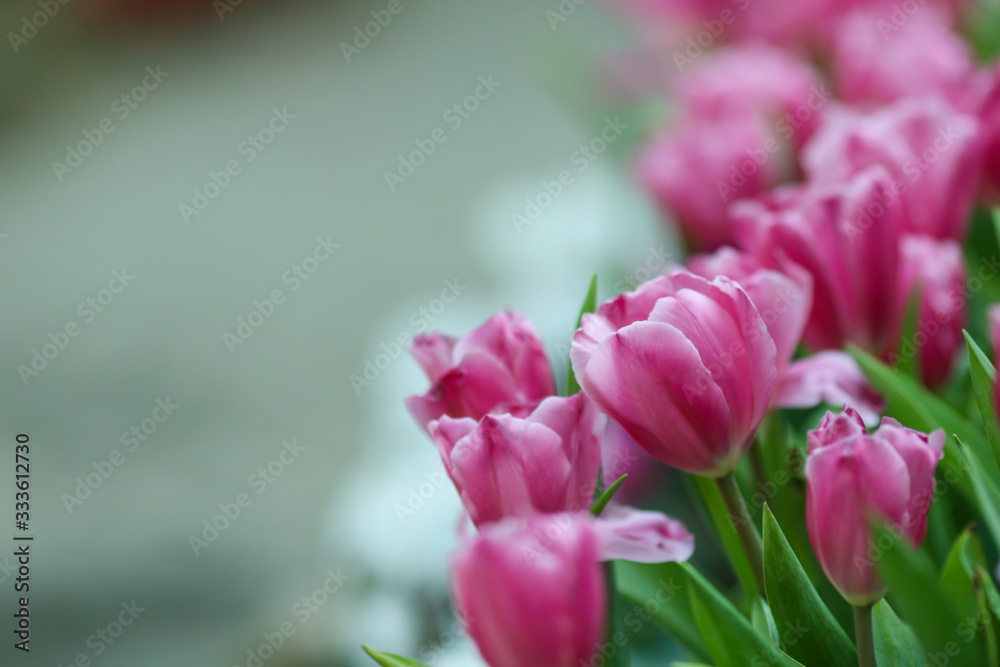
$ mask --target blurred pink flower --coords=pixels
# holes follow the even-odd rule
[[[844,107],[831,108],[824,116],[822,124],[803,151],[802,159],[805,170],[811,180],[818,183],[838,183],[873,165],[880,165],[888,171],[893,183],[893,191],[903,205],[903,231],[941,238],[963,239],[978,185],[978,175],[982,167],[983,143],[979,136],[979,123],[974,117],[957,111],[938,97],[907,98],[870,112],[864,112]]]

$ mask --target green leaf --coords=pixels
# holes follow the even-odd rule
[[[1000,464],[1000,433],[998,427],[994,389],[996,382],[996,371],[989,359],[967,331],[963,330],[969,354],[970,371],[974,394],[983,426],[994,456],[994,460]]]
[[[896,362],[895,367],[907,376],[919,382],[921,378],[919,351],[915,344],[921,299],[922,286],[918,283],[911,292],[908,298],[903,330],[895,355]],[[910,353],[905,353],[904,346],[909,341]]]
[[[753,569],[749,561],[719,488],[715,480],[695,475],[687,476],[695,483],[700,493],[717,533],[721,539],[724,550],[733,566],[735,573],[748,600],[752,599],[761,593],[759,589]]]
[[[894,606],[906,621],[915,631],[926,651],[932,653],[944,652],[946,646],[956,644],[960,639],[961,624],[966,620],[955,607],[941,585],[938,575],[928,555],[920,551],[912,551],[909,545],[902,541],[885,525],[875,525],[872,551],[864,565],[873,566],[872,560],[876,561],[880,572],[887,585]],[[978,643],[962,644],[962,665],[983,665],[985,655],[982,646]]]
[[[984,571],[985,559],[981,544],[971,528],[966,528],[956,540],[943,569],[941,579],[942,587],[961,616],[967,619],[988,619],[991,615],[990,605],[985,587],[989,580],[983,581],[980,573]],[[975,638],[979,640],[990,659],[989,665],[996,667],[997,662],[997,636],[992,622],[984,624],[974,620],[970,626],[977,630]],[[973,637],[962,636],[970,642]]]
[[[751,609],[751,623],[755,630],[761,635],[770,639],[773,644],[777,645],[780,641],[777,629],[772,614],[768,605],[764,598],[759,596],[754,599]]]
[[[687,574],[679,563],[643,564],[626,561],[615,561],[615,574],[619,593],[636,605],[626,613],[626,618],[631,620],[626,627],[630,630],[649,616],[656,620],[675,638],[687,647],[697,660],[710,660],[710,655],[696,624],[689,604],[687,591],[689,586]]]
[[[690,603],[695,619],[714,662],[720,667],[744,667],[760,663],[789,667],[801,664],[781,651],[767,638],[757,633],[749,622],[728,600],[704,579],[692,566],[684,564],[683,567],[688,577]]]
[[[794,641],[783,642],[782,649],[801,662],[818,667],[855,667],[858,657],[852,642],[819,596],[799,562],[769,508],[765,505],[763,525],[765,584],[772,614],[780,632],[787,628],[807,627],[809,631],[799,636],[793,636]]]
[[[590,282],[576,325],[577,330],[581,325],[583,316],[588,313],[592,313],[596,311],[597,288],[597,274],[594,273]],[[570,363],[568,372],[567,395],[570,396],[580,392],[581,388],[573,372],[572,363]]]
[[[968,478],[974,491],[972,500],[988,528],[996,544],[1000,546],[1000,489],[988,480],[977,457],[967,448],[959,437],[955,435],[953,448],[962,468],[968,471]],[[947,443],[946,450],[947,455],[951,443]]]
[[[878,665],[890,665],[894,667],[922,667],[926,664],[922,648],[911,628],[898,619],[895,613],[884,599],[876,604],[873,609],[873,632],[876,657]]]
[[[427,664],[393,654],[375,651],[366,646],[363,646],[364,651],[378,663],[384,667],[429,667]]]
[[[624,474],[609,487],[595,502],[590,511],[593,516],[599,517],[628,475]]]

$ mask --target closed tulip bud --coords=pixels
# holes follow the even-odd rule
[[[453,419],[446,416],[429,424],[430,432],[443,458],[446,470],[453,481],[473,522],[478,526],[510,516],[525,516],[536,512],[547,513],[586,510],[592,505],[601,457],[601,440],[606,419],[582,393],[571,397],[548,397],[525,419],[508,415],[486,415],[478,423],[471,418]]]
[[[927,237],[910,235],[903,238],[901,243],[902,263],[899,290],[899,301],[908,303],[914,291],[919,289],[919,297],[916,326],[911,340],[902,340],[897,354],[916,354],[918,359],[922,378],[929,387],[938,387],[949,378],[956,354],[966,345],[962,334],[966,321],[966,300],[964,296],[966,269],[962,249],[954,240],[939,241]]]
[[[809,453],[806,464],[807,490],[807,525],[811,542],[825,573],[847,601],[856,606],[867,606],[879,600],[885,592],[873,554],[874,536],[873,521],[883,521],[891,531],[904,537],[914,549],[921,544],[927,532],[927,516],[935,489],[934,469],[942,456],[945,436],[941,429],[928,434],[905,428],[893,419],[884,418],[878,430],[870,435],[866,433],[860,416],[850,408],[838,415],[827,413],[817,429],[809,433]]]
[[[605,576],[599,560],[599,535],[587,518],[564,515],[536,515],[525,520],[510,519],[487,527],[460,548],[452,559],[452,589],[456,605],[483,657],[490,667],[576,667],[589,662],[599,649],[605,636],[606,620]]]
[[[867,113],[845,107],[831,109],[803,151],[802,161],[807,175],[814,182],[837,183],[873,165],[883,166],[892,178],[895,195],[903,205],[902,229],[906,232],[941,238],[961,239],[964,235],[979,181],[972,175],[981,173],[984,147],[980,135],[980,124],[974,116],[962,113],[937,96],[905,98]]]
[[[601,410],[613,418],[651,455],[674,468],[709,477],[720,477],[733,470],[748,446],[769,404],[776,381],[776,347],[765,322],[744,289],[724,276],[710,281],[683,270],[648,282],[635,291],[602,304],[596,313],[585,315],[572,343],[571,359],[576,379]]]
[[[544,398],[555,393],[553,375],[541,341],[530,322],[516,311],[498,313],[477,329],[458,339],[435,333],[420,335],[415,341],[412,353],[433,384],[425,396],[411,396],[406,401],[408,409],[423,427],[445,415],[455,418],[469,417],[476,420],[491,412],[509,412],[525,416]]]

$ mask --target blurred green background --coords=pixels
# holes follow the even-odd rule
[[[516,306],[536,321],[557,367],[564,368],[573,319],[592,271],[601,269],[607,290],[640,281],[641,267],[661,263],[673,248],[628,180],[629,148],[645,133],[644,114],[616,102],[609,93],[606,56],[621,48],[627,33],[606,7],[584,2],[554,25],[549,15],[560,3],[401,0],[390,20],[358,53],[345,48],[390,2],[230,3],[17,1],[0,9],[5,44],[0,47],[0,344],[0,439],[7,443],[0,468],[0,542],[13,544],[13,437],[23,431],[31,436],[32,638],[28,656],[12,649],[12,547],[0,549],[1,664],[141,666],[362,665],[361,642],[444,665],[476,665],[475,652],[447,609],[447,556],[459,510],[453,489],[422,486],[440,466],[433,449],[406,413],[401,398],[426,388],[415,364],[391,342],[429,326],[460,334],[503,307]],[[384,176],[440,127],[447,139],[393,190]],[[567,167],[574,180],[520,230],[513,220]],[[606,152],[574,165],[574,155],[618,115],[625,129]],[[455,126],[445,112],[475,93],[481,76],[500,84]],[[447,282],[460,285],[458,299],[443,308],[436,302]],[[53,11],[34,32],[24,27],[45,5]],[[361,383],[368,360],[384,365]],[[163,421],[156,401],[176,405]],[[339,245],[325,258],[317,239]],[[279,289],[280,304],[257,306]],[[119,619],[132,603],[143,611]],[[277,642],[283,624],[295,633]],[[115,271],[132,276],[122,288]]]

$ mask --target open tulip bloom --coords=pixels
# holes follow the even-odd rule
[[[523,314],[508,309],[458,338],[433,331],[416,337],[411,352],[430,384],[405,402],[418,424],[414,446],[435,447],[462,507],[450,569],[453,606],[485,663],[491,667],[624,667],[642,653],[646,664],[809,667],[1000,667],[1000,593],[995,582],[1000,548],[1000,401],[994,365],[1000,346],[1000,208],[1000,110],[1000,20],[968,0],[932,0],[916,3],[812,1],[797,3],[672,0],[616,0],[642,27],[649,65],[663,65],[676,112],[647,128],[648,141],[636,147],[634,176],[696,254],[629,290],[598,301],[595,278],[570,342],[569,374],[556,379],[539,332]],[[366,648],[382,666],[426,664]]]

